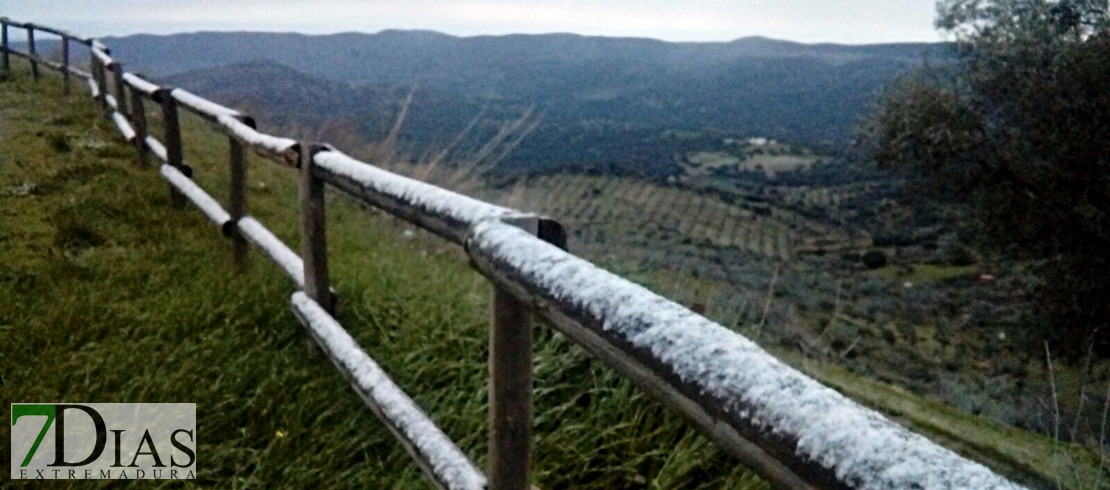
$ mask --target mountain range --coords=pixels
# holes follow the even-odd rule
[[[348,33],[315,36],[289,33],[204,32],[161,36],[137,35],[103,40],[128,69],[230,103],[238,103],[266,113],[305,120],[347,118],[365,135],[380,134],[397,115],[408,94],[413,94],[404,135],[415,147],[445,142],[480,120],[470,137],[476,143],[526,113],[543,119],[510,157],[519,166],[546,166],[570,163],[627,165],[664,169],[676,149],[658,138],[665,130],[708,131],[717,134],[772,137],[836,152],[849,148],[854,127],[870,112],[883,86],[929,59],[943,62],[952,58],[949,46],[942,44],[896,44],[868,45],[802,44],[753,36],[730,42],[678,43],[638,38],[611,38],[561,34],[458,37],[434,32],[389,30],[374,34]]]

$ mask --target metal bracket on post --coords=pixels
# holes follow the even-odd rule
[[[334,313],[336,303],[330,289],[327,255],[326,222],[326,214],[324,198],[324,183],[314,173],[314,163],[313,158],[316,153],[327,150],[327,146],[306,142],[300,142],[298,150],[299,154],[300,188],[300,204],[302,216],[302,256],[304,268],[305,293],[330,313]]]

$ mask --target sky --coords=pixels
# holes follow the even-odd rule
[[[427,29],[461,36],[564,32],[592,35],[646,37],[671,41],[726,41],[753,35],[810,43],[825,42],[856,44],[895,42],[934,42],[944,40],[932,26],[935,9],[933,0],[549,0],[85,0],[0,0],[0,16],[61,28],[81,36],[98,37],[145,33],[161,34],[201,31],[275,31],[319,34],[356,31],[373,33],[386,29]]]

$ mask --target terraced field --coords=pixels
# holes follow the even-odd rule
[[[731,203],[715,195],[626,177],[558,174],[534,178],[519,184],[501,199],[506,204],[547,214],[560,220],[572,230],[577,245],[589,247],[597,237],[619,234],[623,240],[655,242],[661,244],[695,244],[701,246],[738,251],[762,258],[784,261],[791,261],[800,245],[822,241],[842,241],[844,233],[827,225],[781,208],[767,207],[755,211],[748,202]]]
[[[778,197],[780,204],[788,208],[801,210],[810,213],[820,213],[833,218],[840,212],[853,206],[866,205],[876,206],[881,205],[882,199],[875,198],[891,187],[890,182],[882,181],[880,182],[861,182],[831,186],[774,186],[772,192]]]

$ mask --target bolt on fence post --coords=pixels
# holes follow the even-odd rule
[[[246,215],[247,204],[246,183],[247,176],[246,155],[244,145],[236,138],[229,136],[229,166],[230,184],[228,198],[228,209],[233,225]],[[232,257],[233,267],[236,272],[242,272],[248,266],[248,242],[238,231],[236,227],[229,231],[232,242]]]
[[[299,195],[302,218],[302,256],[304,268],[305,293],[329,312],[334,312],[334,304],[329,285],[326,231],[326,217],[324,197],[324,183],[314,173],[314,154],[320,151],[326,151],[326,147],[305,142],[299,143],[300,191]]]
[[[164,135],[164,145],[166,149],[168,164],[178,169],[188,177],[192,176],[191,170],[184,164],[182,144],[177,103],[172,94],[173,87],[164,87],[155,92],[156,100],[161,104]],[[185,197],[175,190],[171,184],[171,202],[173,206],[179,208],[185,206]],[[100,81],[103,85],[103,73]]]
[[[30,66],[32,78],[36,82],[39,77],[39,73],[38,64],[35,60],[37,55],[34,34],[34,29],[31,23],[26,24],[28,48]]]
[[[66,96],[70,95],[70,64],[69,60],[70,56],[70,37],[67,35],[63,35],[61,44],[62,52],[62,73],[63,95]]]
[[[4,76],[10,75],[9,41],[8,36],[8,27],[7,18],[0,18],[0,67],[2,67]]]
[[[138,156],[139,168],[145,168],[149,166],[149,159],[150,151],[146,144],[146,140],[148,133],[144,99],[143,101],[143,95],[139,90],[130,89],[131,109],[131,119],[136,135],[135,143]]]

